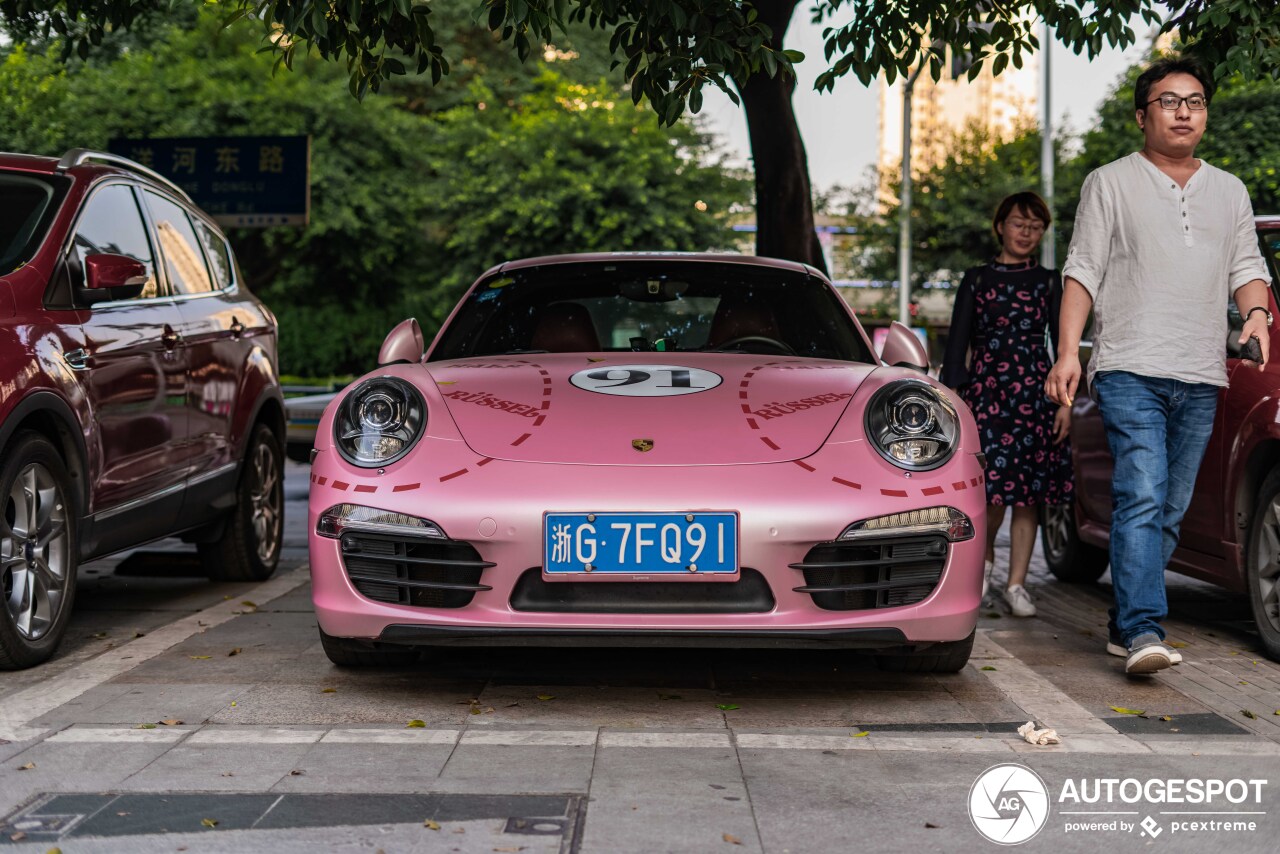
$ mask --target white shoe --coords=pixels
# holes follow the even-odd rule
[[[984,563],[984,571],[981,596],[984,600],[988,594],[990,578],[994,570],[994,562],[987,559]]]
[[[1106,647],[1106,651],[1110,654],[1119,657],[1127,658],[1129,652],[1123,645],[1114,643],[1109,641]],[[1181,654],[1176,649],[1168,648],[1169,657],[1172,665],[1176,666],[1182,663],[1183,659]]]
[[[1032,617],[1036,615],[1037,611],[1023,585],[1012,585],[1004,591],[1004,598],[1014,617]]]
[[[1131,642],[1126,659],[1125,672],[1131,674],[1149,674],[1170,667],[1172,663],[1171,650],[1163,644],[1156,633],[1148,632],[1136,638]]]

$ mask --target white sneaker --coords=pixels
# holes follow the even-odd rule
[[[1128,650],[1123,645],[1108,641],[1106,651],[1110,654],[1119,657],[1127,658],[1128,654]],[[1167,647],[1170,660],[1172,665],[1176,666],[1182,663],[1183,659],[1181,654],[1175,649]]]
[[[1149,632],[1135,638],[1130,644],[1125,665],[1125,672],[1129,674],[1149,674],[1170,667],[1172,663],[1171,650],[1164,645],[1156,633]]]
[[[994,570],[994,562],[987,559],[984,563],[984,570],[981,597],[985,599],[988,593],[990,578]]]
[[[1003,596],[1013,615],[1017,617],[1032,617],[1036,615],[1037,611],[1023,585],[1013,585],[1005,590]]]

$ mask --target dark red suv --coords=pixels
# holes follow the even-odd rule
[[[1227,308],[1230,328],[1225,346],[1230,387],[1221,390],[1215,425],[1181,529],[1179,546],[1170,563],[1171,570],[1249,595],[1255,621],[1267,656],[1280,661],[1280,322],[1271,330],[1271,361],[1261,373],[1254,363],[1241,360],[1238,339],[1243,323],[1233,303]],[[1042,542],[1049,569],[1062,581],[1093,582],[1107,569],[1111,503],[1110,491],[1113,463],[1098,408],[1086,393],[1079,393],[1073,406],[1071,432],[1075,477],[1075,506],[1044,508]],[[1280,217],[1258,217],[1256,224],[1262,250],[1273,273],[1267,308],[1280,317]]]
[[[282,540],[284,408],[277,373],[275,318],[243,285],[226,238],[177,185],[142,166],[113,155],[75,149],[60,159],[0,153],[0,595],[0,668],[30,667],[52,655],[67,625],[79,562],[174,534],[196,545],[211,578],[244,580],[268,578],[277,565]]]

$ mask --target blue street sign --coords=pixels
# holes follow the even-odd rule
[[[260,227],[308,224],[310,189],[309,173],[310,139],[306,136],[263,136],[259,137],[208,137],[111,139],[108,148],[111,153],[122,155],[158,172],[176,183],[204,210],[224,227]]]

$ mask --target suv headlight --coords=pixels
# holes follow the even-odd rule
[[[413,446],[426,427],[426,409],[421,395],[412,384],[396,377],[379,377],[364,381],[345,398],[334,418],[334,435],[336,447],[343,458],[356,466],[372,468],[387,465],[403,457]]]
[[[877,391],[870,401],[865,413],[865,427],[870,442],[883,457],[896,466],[911,471],[925,471],[939,467],[949,459],[955,450],[959,436],[959,418],[949,399],[932,386],[921,380],[907,379],[891,383]]]

